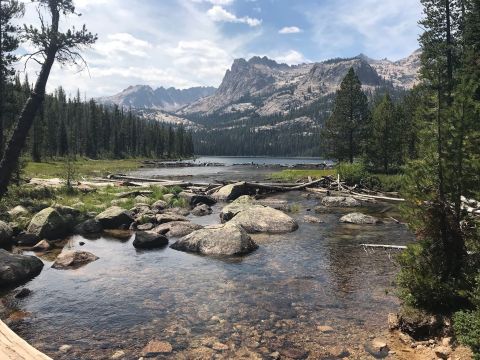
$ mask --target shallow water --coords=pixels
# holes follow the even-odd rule
[[[274,196],[299,205],[299,211],[293,215],[300,224],[299,230],[291,234],[279,235],[254,235],[260,249],[247,256],[231,259],[213,258],[184,253],[167,248],[149,251],[137,251],[132,245],[133,238],[123,241],[106,237],[90,240],[77,236],[71,237],[64,250],[79,249],[92,252],[101,259],[80,269],[63,271],[50,268],[51,262],[45,261],[44,272],[26,285],[33,293],[23,300],[13,300],[9,293],[2,300],[9,312],[13,308],[31,314],[25,320],[13,323],[12,328],[34,346],[56,359],[109,359],[116,350],[124,350],[128,359],[138,358],[143,347],[153,338],[170,342],[174,350],[170,358],[207,358],[213,342],[228,344],[230,350],[217,353],[226,358],[237,358],[248,353],[251,358],[270,358],[268,354],[276,351],[317,359],[331,346],[341,344],[361,353],[363,341],[370,335],[386,330],[386,315],[397,308],[399,301],[392,295],[392,283],[397,269],[393,260],[396,252],[364,249],[360,243],[404,244],[411,240],[411,235],[404,226],[388,222],[378,226],[358,226],[339,224],[340,213],[315,214],[323,220],[324,224],[309,224],[302,221],[304,215],[316,215],[310,212],[319,200],[305,198],[300,192]],[[193,221],[203,224],[217,223],[220,205],[215,205],[216,214],[201,218],[192,217]],[[318,325],[330,325],[335,332],[324,334],[317,330]],[[63,344],[72,345],[72,350],[65,354],[58,350]]]

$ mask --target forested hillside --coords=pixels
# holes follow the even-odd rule
[[[24,149],[24,155],[35,161],[40,161],[56,157],[75,156],[85,156],[93,159],[106,158],[146,157],[153,158],[192,156],[193,152],[192,136],[181,127],[175,128],[163,125],[156,121],[144,119],[135,115],[130,111],[115,106],[111,107],[97,104],[94,100],[82,100],[79,92],[74,98],[68,97],[62,88],[58,88],[53,94],[47,96],[39,114],[35,118],[27,143]],[[28,84],[28,79],[22,82],[17,76],[14,81],[6,85],[6,96],[5,111],[3,115],[5,131],[4,139],[31,91]]]

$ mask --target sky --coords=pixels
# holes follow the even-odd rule
[[[195,86],[218,86],[235,58],[249,58],[256,55],[265,56],[290,65],[324,60],[336,57],[351,57],[363,53],[372,58],[397,60],[409,55],[418,48],[418,37],[420,29],[417,24],[422,15],[420,0],[174,0],[73,0],[81,16],[70,16],[62,19],[62,28],[86,24],[89,30],[98,34],[98,41],[93,47],[82,52],[88,64],[88,70],[81,71],[73,66],[60,67],[56,64],[49,79],[48,92],[62,84],[68,94],[75,94],[78,88],[86,98],[112,95],[132,85],[144,85],[184,88]],[[26,0],[27,11],[21,23],[37,23],[37,13],[33,4]],[[30,82],[34,80],[38,69],[31,60],[26,67]],[[25,54],[33,49],[26,43],[19,51]]]

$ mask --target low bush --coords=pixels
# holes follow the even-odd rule
[[[346,163],[342,162],[337,165],[336,168],[341,180],[345,182],[348,186],[358,185],[369,175],[364,165],[360,162],[350,163]]]
[[[460,343],[471,348],[474,354],[474,360],[480,360],[480,310],[475,311],[460,311],[455,314],[453,320],[453,325],[456,336]]]

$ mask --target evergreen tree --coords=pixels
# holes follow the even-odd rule
[[[367,96],[363,92],[361,88],[362,84],[352,67],[343,80],[337,93],[333,112],[331,116],[326,122],[323,133],[324,139],[328,154],[341,161],[347,160],[352,163],[355,157],[361,155],[364,149],[366,132],[370,119],[370,115]]]
[[[402,159],[402,154],[401,129],[399,125],[399,114],[389,94],[387,92],[373,110],[371,128],[370,126],[366,152],[369,163],[372,164],[375,170],[381,169],[384,173],[388,173],[394,167],[401,165]]]

